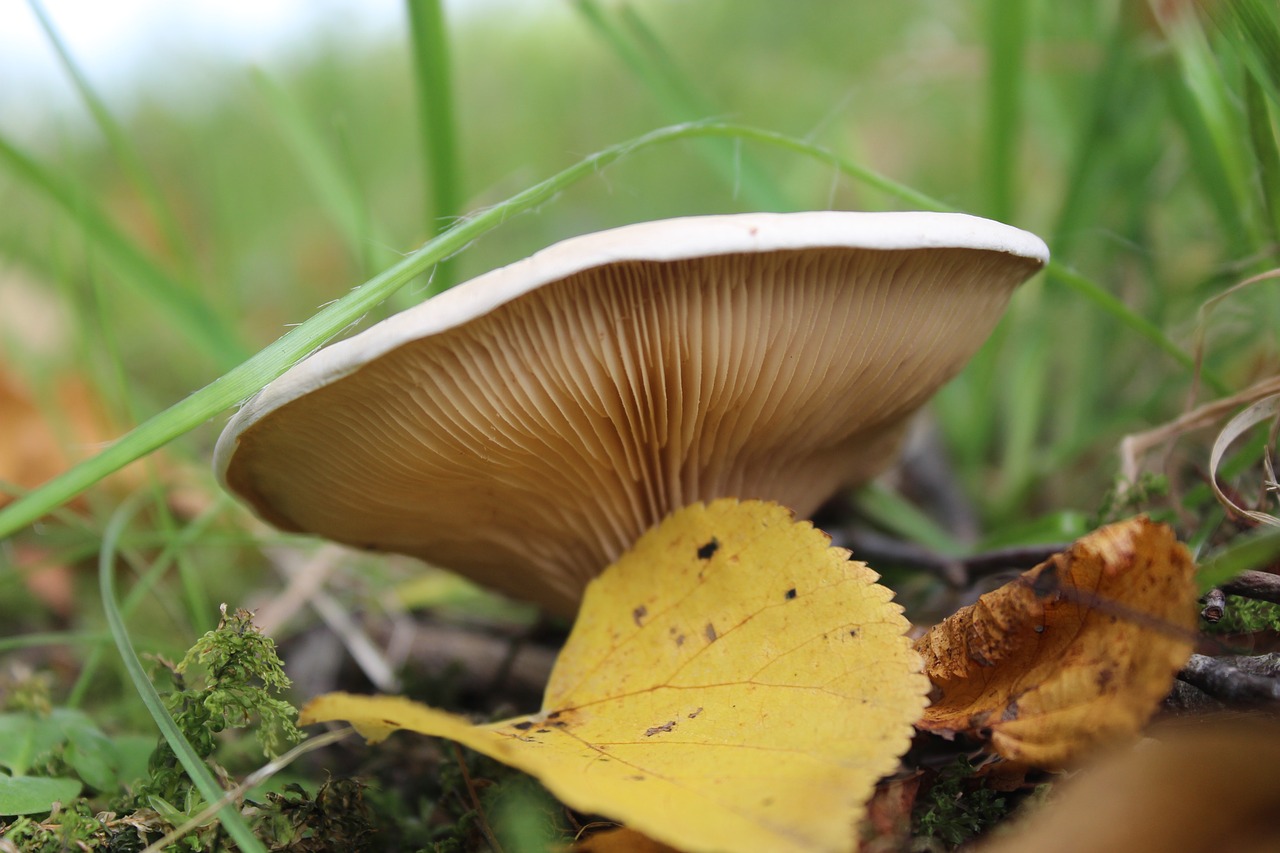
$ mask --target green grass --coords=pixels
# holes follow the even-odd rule
[[[999,217],[1045,236],[1055,256],[1047,274],[1021,291],[990,343],[932,407],[958,476],[989,540],[1016,545],[1100,510],[1115,477],[1118,440],[1180,414],[1197,370],[1194,328],[1203,305],[1280,258],[1280,23],[1266,0],[1220,2],[1212,19],[1157,18],[1142,3],[988,0],[949,4],[615,4],[583,0],[547,12],[447,20],[438,0],[408,0],[399,40],[360,45],[335,32],[282,69],[216,68],[198,90],[192,69],[168,68],[169,85],[191,89],[183,104],[146,95],[131,108],[84,74],[47,11],[40,19],[87,116],[83,131],[0,124],[0,301],[14,286],[36,295],[55,319],[43,342],[24,338],[26,320],[0,320],[0,367],[31,384],[54,433],[77,441],[51,387],[67,373],[87,377],[128,433],[79,465],[0,510],[0,616],[12,627],[0,652],[75,662],[58,700],[81,705],[92,690],[104,730],[148,718],[116,644],[172,654],[212,625],[218,602],[236,604],[279,590],[262,547],[299,549],[299,542],[265,536],[216,492],[207,464],[213,439],[230,409],[322,343],[459,281],[574,234],[656,217],[756,209],[954,209]],[[1234,293],[1211,314],[1200,371],[1203,399],[1239,390],[1280,367],[1280,301],[1266,282]],[[860,502],[889,529],[950,552],[968,546],[889,492],[869,492]],[[107,541],[134,583],[108,625],[85,569]],[[1194,523],[1181,532],[1204,547],[1215,579],[1273,553],[1269,537],[1226,547]],[[76,608],[59,616],[12,567],[67,566]],[[1218,519],[1188,473],[1207,458],[1208,436],[1178,445],[1190,516],[1210,528]],[[341,578],[346,603],[377,601],[398,575]],[[125,492],[146,490],[129,530],[112,523]],[[150,471],[121,484],[107,475],[149,456]]]

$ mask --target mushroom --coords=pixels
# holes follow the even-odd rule
[[[1034,234],[963,214],[827,212],[689,217],[631,225],[567,240],[445,292],[310,356],[276,379],[242,407],[219,438],[214,460],[221,481],[265,520],[285,530],[314,533],[357,547],[412,555],[559,614],[573,615],[586,584],[663,517],[681,506],[722,497],[774,500],[804,518],[838,490],[870,480],[892,461],[911,415],[972,356],[996,324],[1013,289],[1047,262],[1047,248]]]

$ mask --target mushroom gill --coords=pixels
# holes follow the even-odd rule
[[[416,556],[558,613],[573,613],[586,583],[670,511],[693,502],[725,497],[772,499],[805,517],[840,488],[868,480],[890,462],[908,417],[963,365],[993,328],[1014,286],[1038,269],[1043,259],[984,249],[934,248],[907,251],[844,247],[729,254],[664,261],[629,260],[570,273],[451,328],[406,342],[243,427],[225,481],[266,519],[285,529],[316,532],[344,543]]]

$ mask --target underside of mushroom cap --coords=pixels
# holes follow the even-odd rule
[[[575,238],[453,289],[310,357],[273,382],[239,412],[218,442],[216,465],[225,484],[267,520],[284,529],[316,533],[355,546],[414,555],[561,614],[573,613],[585,584],[657,521],[680,506],[721,497],[773,499],[805,516],[840,488],[868,480],[890,463],[908,417],[965,363],[994,327],[1013,288],[1043,265],[1048,252],[1034,235],[962,214],[821,213],[697,217],[642,224]]]

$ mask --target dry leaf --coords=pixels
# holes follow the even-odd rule
[[[1074,853],[1078,851],[1124,851],[1128,853],[1198,853],[1268,851],[1280,850],[1280,729],[1273,720],[1265,723],[1234,718],[1202,728],[1168,731],[1070,780],[1043,809],[981,849],[983,853]]]
[[[347,719],[373,741],[400,727],[451,739],[532,774],[570,807],[621,821],[646,835],[688,851],[847,851],[877,780],[893,769],[907,748],[928,687],[904,633],[908,625],[873,571],[830,546],[826,536],[774,504],[721,500],[680,510],[643,536],[633,549],[590,584],[572,634],[558,660],[539,714],[483,726],[399,698],[332,695],[317,698],[302,712],[304,722]]]
[[[631,829],[624,827],[618,827],[598,832],[575,844],[571,849],[572,853],[682,853],[675,848],[653,840]]]
[[[0,483],[11,484],[26,489],[34,486],[64,466],[64,455],[28,390],[9,372],[0,369],[0,446]],[[0,489],[0,507],[13,498],[4,489]]]
[[[866,832],[857,853],[896,853],[910,846],[912,815],[924,775],[918,773],[910,777],[885,781],[879,785],[867,808]]]
[[[0,508],[12,501],[15,493],[33,489],[104,449],[124,432],[124,428],[114,421],[100,395],[84,377],[68,373],[51,380],[52,392],[45,406],[40,404],[28,385],[14,372],[0,364]],[[213,499],[206,483],[159,453],[142,462],[136,462],[104,479],[105,486],[117,494],[131,493],[144,485],[148,469],[165,482],[170,508],[182,517],[193,517],[208,509]],[[71,508],[84,508],[83,497],[70,502]]]
[[[0,368],[0,483],[14,485],[24,490],[34,488],[98,449],[118,433],[111,426],[105,408],[87,383],[75,377],[65,377],[58,382],[55,395],[59,421],[56,425],[51,422],[24,383],[10,371]],[[7,504],[13,497],[6,489],[0,488],[0,506]]]
[[[1259,424],[1271,421],[1271,438],[1274,442],[1280,415],[1280,393],[1254,402],[1231,419],[1216,438],[1210,456],[1210,484],[1218,500],[1236,517],[1247,518],[1258,524],[1280,526],[1280,518],[1270,513],[1248,509],[1237,504],[1222,489],[1218,480],[1218,471],[1224,454],[1233,442]],[[1273,469],[1269,445],[1268,452],[1264,460],[1267,477],[1265,483],[1268,490],[1274,493],[1277,489],[1275,473]]]
[[[1150,717],[1192,650],[1196,595],[1193,560],[1168,527],[1138,517],[1105,527],[1076,542],[1071,548],[961,610],[929,631],[916,643],[935,688],[934,701],[918,727],[942,734],[961,732],[990,739],[992,749],[1006,758],[1045,768],[1062,767],[1093,747],[1134,735]]]

